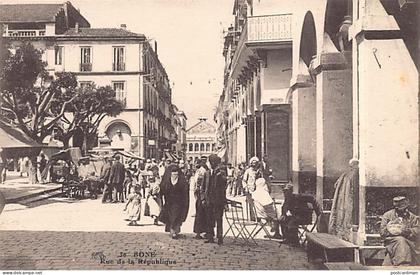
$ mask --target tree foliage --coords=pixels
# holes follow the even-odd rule
[[[63,141],[66,145],[76,129],[81,129],[86,136],[91,135],[96,132],[100,123],[104,117],[118,115],[125,107],[115,99],[115,93],[110,86],[98,87],[94,84],[85,86],[82,88],[78,87],[77,78],[73,73],[66,72],[56,73],[55,77],[51,76],[46,69],[47,64],[41,60],[42,53],[29,43],[24,43],[13,53],[6,49],[6,54],[0,76],[1,114],[16,122],[18,127],[35,140],[39,142],[52,133],[53,129],[60,128],[62,133]]]

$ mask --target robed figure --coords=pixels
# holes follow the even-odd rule
[[[161,195],[163,200],[163,207],[159,217],[159,220],[165,224],[165,232],[170,232],[172,238],[176,239],[180,232],[180,228],[182,224],[186,219],[189,207],[189,186],[185,178],[178,165],[173,164],[168,166],[162,178],[160,186]]]
[[[336,182],[335,185],[335,189],[329,222],[329,233],[337,236],[344,240],[351,241],[352,227],[358,223],[358,209],[357,205],[358,201],[358,160],[353,159],[349,161],[349,170],[342,174]]]

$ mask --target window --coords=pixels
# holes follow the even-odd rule
[[[81,47],[81,56],[80,67],[80,71],[90,71],[92,70],[92,66],[91,49],[90,47]]]
[[[208,142],[206,145],[206,151],[209,152],[210,150],[210,145]]]
[[[200,146],[200,151],[205,151],[205,147],[204,143],[201,143]]]
[[[189,151],[193,151],[193,144],[191,143],[189,143]]]
[[[194,147],[194,151],[199,151],[199,144],[197,143],[195,143]]]
[[[63,54],[63,47],[61,46],[56,46],[55,49],[55,65],[64,65],[62,64]]]
[[[125,70],[124,55],[124,47],[113,47],[113,71],[123,71]]]
[[[126,105],[126,97],[125,82],[113,82],[113,88],[116,93],[116,99],[125,105]]]

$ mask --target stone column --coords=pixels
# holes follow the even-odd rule
[[[342,173],[348,169],[348,162],[352,157],[353,153],[352,112],[352,77],[351,70],[347,68],[347,64],[346,59],[342,53],[324,53],[314,60],[314,69],[313,73],[316,74],[316,160],[317,182],[316,196],[318,201],[324,203],[326,210],[332,207],[330,203],[334,192],[334,183]]]
[[[316,90],[315,83],[308,82],[302,83],[299,79],[303,77],[298,77],[298,81],[298,82],[291,87],[292,97],[292,177],[294,185],[294,192],[315,194],[316,186]]]
[[[353,96],[356,100],[353,109],[355,113],[354,155],[359,157],[360,164],[359,177],[360,186],[358,243],[362,244],[369,239],[369,234],[379,233],[375,225],[379,216],[392,207],[392,197],[403,190],[409,198],[412,204],[418,204],[419,172],[419,116],[418,95],[419,91],[418,72],[401,36],[399,27],[393,16],[389,16],[379,0],[360,0],[353,3],[354,14],[353,25],[350,29],[350,37],[353,44],[353,56],[358,58],[353,62],[354,80]]]

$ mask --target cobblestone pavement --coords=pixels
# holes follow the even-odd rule
[[[39,231],[1,231],[0,236],[0,269],[255,269],[316,269],[316,266],[309,264],[302,249],[289,247],[285,245],[280,246],[276,243],[263,240],[258,240],[259,246],[247,246],[232,243],[232,238],[228,237],[224,245],[220,246],[216,244],[204,244],[202,240],[195,240],[191,234],[186,234],[184,238],[173,241],[167,234],[147,232],[138,233],[130,232],[61,232]],[[120,264],[117,259],[121,259],[125,262]],[[118,257],[122,253],[127,253],[122,257]]]
[[[294,248],[258,238],[258,246],[245,245],[240,243],[233,243],[233,238],[228,236],[224,245],[206,244],[201,240],[193,239],[192,229],[193,219],[190,215],[182,227],[183,238],[173,241],[164,230],[164,226],[154,226],[150,217],[142,217],[141,226],[133,227],[128,226],[122,211],[124,204],[103,204],[98,200],[87,200],[78,201],[60,198],[54,198],[29,206],[8,204],[0,217],[0,269],[190,269],[317,269],[318,267],[307,262],[305,251],[301,248]],[[117,257],[121,253],[126,253],[125,257]]]

